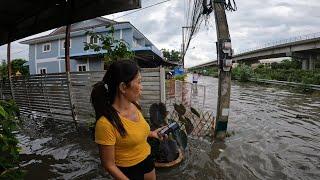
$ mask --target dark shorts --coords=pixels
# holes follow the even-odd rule
[[[197,83],[199,81],[193,81],[193,83]]]
[[[131,180],[143,180],[144,178],[144,174],[151,172],[154,168],[154,161],[150,154],[146,159],[136,165],[128,167],[117,167]]]

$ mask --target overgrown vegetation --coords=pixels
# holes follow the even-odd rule
[[[320,85],[320,70],[317,65],[314,71],[308,70],[301,70],[301,63],[297,60],[285,60],[279,63],[273,63],[269,66],[260,65],[254,69],[247,65],[240,65],[232,70],[232,78],[237,79],[241,81],[248,81],[252,78],[265,79],[272,80],[285,81],[301,83],[306,84],[313,84]]]
[[[29,75],[29,67],[28,65],[24,65],[27,61],[23,59],[15,59],[11,61],[12,71],[13,74],[15,74],[19,71],[23,76]],[[0,77],[2,77],[6,78],[8,75],[8,68],[7,63],[3,60],[1,65],[0,66]]]
[[[174,78],[175,80],[184,81],[186,80],[187,74],[182,74],[184,75],[178,75],[174,76]]]
[[[253,76],[253,72],[251,68],[247,65],[242,64],[237,67],[233,69],[232,70],[232,79],[237,79],[242,82],[246,82],[250,80]]]
[[[214,77],[218,77],[218,67],[204,67],[202,68],[191,68],[190,67],[189,72],[193,72],[195,71],[201,74],[201,75]]]
[[[162,52],[165,59],[169,61],[177,62],[181,62],[181,53],[179,51],[173,50],[170,51],[169,49],[161,49],[161,53]]]
[[[198,71],[200,72],[204,75],[206,76],[217,77],[218,77],[218,68],[216,67],[208,67],[204,68],[202,71]]]
[[[134,55],[133,51],[129,50],[129,46],[130,46],[127,42],[122,39],[116,39],[114,35],[115,31],[114,27],[112,26],[105,27],[110,29],[107,34],[98,33],[91,31],[86,32],[86,34],[90,36],[90,42],[88,43],[85,42],[85,45],[84,50],[90,50],[90,49],[96,52],[101,52],[101,53],[104,57],[105,63],[108,67],[113,61],[124,59],[131,59],[135,56]]]
[[[1,117],[0,126],[0,179],[23,179],[23,172],[19,168],[19,153],[20,149],[18,146],[18,141],[15,136],[15,133],[18,128],[18,124],[19,122],[17,118],[18,114],[18,109],[14,102],[15,101],[6,101],[0,100],[0,119]]]

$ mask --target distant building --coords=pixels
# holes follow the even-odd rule
[[[284,60],[286,59],[290,59],[291,61],[291,57],[283,57],[279,58],[265,59],[259,60],[260,63],[258,64],[271,65],[273,63],[279,63]]]
[[[100,52],[95,52],[91,50],[84,51],[85,42],[90,42],[100,44],[99,39],[95,38],[91,38],[85,33],[88,31],[93,31],[102,34],[107,34],[109,29],[106,28],[106,26],[113,24],[115,31],[114,35],[116,39],[122,39],[127,43],[129,47],[136,54],[136,59],[140,65],[153,66],[159,66],[163,61],[164,63],[162,52],[158,49],[139,31],[129,22],[117,22],[105,18],[99,17],[93,19],[80,22],[71,25],[70,52],[70,71],[98,71],[104,69],[103,57],[99,56]],[[64,58],[65,48],[65,27],[59,27],[48,35],[27,40],[20,42],[23,44],[29,44],[29,63],[30,74],[53,73],[65,72],[65,62]]]
[[[263,65],[269,67],[271,67],[271,64],[274,63],[279,63],[284,60],[287,59],[292,59],[289,57],[282,57],[280,58],[275,58],[267,59],[263,59],[259,60],[259,63],[250,64],[252,65],[250,66],[254,69],[258,67],[258,66],[262,64]]]

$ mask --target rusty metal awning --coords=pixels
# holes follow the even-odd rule
[[[141,7],[141,0],[47,0],[49,1],[41,0],[6,0],[1,2],[0,11],[0,45],[2,45],[28,36],[73,23],[101,16],[119,12],[133,9]]]

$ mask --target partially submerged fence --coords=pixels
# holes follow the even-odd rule
[[[214,129],[215,117],[213,112],[207,111],[205,110],[206,96],[206,90],[207,92],[206,86],[197,84],[189,83],[191,82],[172,80],[168,80],[166,83],[166,107],[169,112],[168,119],[172,119],[179,120],[179,115],[174,109],[173,104],[182,104],[186,109],[185,117],[186,117],[190,120],[192,124],[194,129],[190,135],[196,138],[205,138],[207,137],[212,138],[213,133]],[[191,112],[191,108],[197,111],[199,116]]]
[[[63,73],[53,74],[33,75],[26,77],[13,77],[12,82],[14,99],[19,107],[21,113],[30,116],[38,116],[51,118],[66,121],[73,121],[73,113],[74,111],[75,120],[79,122],[89,122],[94,120],[94,111],[90,102],[90,94],[92,89],[92,85],[101,80],[105,73],[105,71],[99,71],[95,72],[74,72],[70,73],[70,88],[69,90],[67,74]],[[163,68],[144,68],[141,70],[142,80],[142,84],[144,88],[140,104],[141,104],[145,117],[149,117],[149,106],[154,103],[164,102],[165,97],[164,72]],[[4,81],[1,81],[1,98],[6,99],[11,97],[10,85],[8,80]]]
[[[166,105],[171,107],[173,103],[176,103],[183,104],[188,107],[193,107],[199,109],[203,109],[205,105],[206,101],[206,86],[192,83],[184,81],[172,80],[168,80],[166,83]]]
[[[12,82],[14,99],[19,107],[22,114],[29,116],[39,116],[42,118],[51,118],[57,120],[73,122],[73,116],[77,122],[92,122],[95,118],[93,109],[90,100],[90,95],[93,85],[97,82],[101,80],[105,73],[104,71],[99,71],[95,72],[72,72],[70,75],[70,83],[65,73],[53,74],[33,75],[26,77],[16,77],[12,78]],[[165,102],[168,112],[169,110],[168,118],[178,120],[179,118],[177,112],[173,109],[173,104],[183,104],[187,109],[185,117],[189,118],[194,128],[191,134],[194,137],[207,137],[212,135],[214,124],[214,113],[204,110],[206,95],[206,87],[202,85],[197,85],[186,82],[170,80],[165,83],[163,68],[146,68],[141,70],[143,90],[140,104],[145,117],[149,118],[149,106],[154,103]],[[1,98],[11,98],[11,94],[9,81],[1,81]],[[191,108],[197,109],[199,117],[191,112]]]

